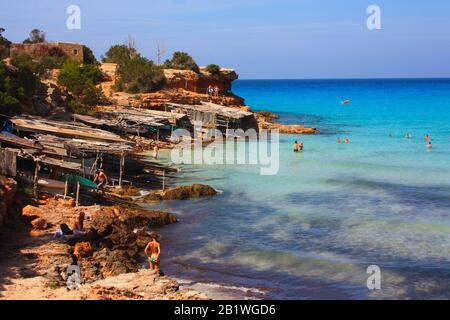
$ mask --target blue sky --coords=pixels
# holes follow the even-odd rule
[[[293,78],[368,78],[391,77],[450,77],[450,0],[421,1],[417,0],[267,0],[131,0],[127,1],[85,0],[70,0],[10,1],[0,0],[0,26],[7,29],[5,36],[16,43],[25,39],[31,29],[38,28],[46,31],[48,40],[54,40],[86,43],[100,57],[111,45],[125,43],[128,35],[132,36],[142,54],[154,60],[156,43],[160,42],[165,49],[167,58],[174,51],[185,51],[191,54],[201,66],[212,63],[235,68],[242,79]],[[374,3],[382,9],[382,30],[369,31],[366,27],[366,8]],[[66,8],[71,4],[79,5],[82,13],[81,30],[67,30],[66,25]]]

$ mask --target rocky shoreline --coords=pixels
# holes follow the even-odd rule
[[[0,115],[1,127],[6,131],[0,134],[2,173],[15,178],[0,177],[0,251],[2,255],[0,262],[0,299],[207,299],[206,295],[190,290],[182,290],[175,280],[151,271],[142,270],[142,251],[150,239],[146,232],[151,228],[177,223],[177,218],[169,212],[143,210],[139,204],[213,196],[218,193],[215,189],[206,185],[179,186],[166,189],[178,169],[153,162],[141,155],[143,151],[173,148],[175,144],[171,138],[173,131],[178,128],[203,134],[212,127],[226,133],[230,129],[277,130],[281,133],[306,134],[317,133],[316,129],[298,125],[286,125],[276,122],[278,116],[267,111],[253,112],[243,99],[232,92],[232,82],[239,77],[233,69],[200,67],[195,70],[163,68],[164,84],[156,90],[147,90],[131,93],[116,86],[121,71],[119,63],[104,62],[100,63],[74,65],[74,70],[63,65],[58,69],[50,69],[43,75],[36,76],[36,87],[29,100],[20,102],[16,112],[6,116]],[[87,107],[74,104],[77,97],[69,87],[72,81],[60,81],[71,77],[59,77],[70,71],[72,77],[79,77],[84,67],[99,72],[91,91],[102,97]],[[109,186],[104,197],[97,193],[99,187],[93,182],[95,174],[100,168],[105,170],[114,186]],[[80,269],[81,283],[79,290],[67,291],[68,268],[74,266]],[[14,55],[2,61],[2,68],[12,78],[20,76],[20,65],[14,65]],[[56,237],[65,224],[71,230],[78,230],[81,214],[85,219],[81,234],[66,234]],[[40,51],[28,57],[30,63],[37,63],[42,57]],[[34,45],[24,46],[13,46],[18,50],[33,49]],[[58,49],[58,44],[47,43],[40,46]],[[193,125],[200,119],[202,124],[200,130]],[[140,188],[151,189],[143,196]],[[47,186],[50,190],[38,190]]]
[[[73,200],[41,195],[38,202],[23,207],[20,220],[15,220],[15,227],[5,227],[0,230],[2,259],[0,263],[1,278],[0,283],[1,292],[0,299],[181,299],[209,299],[205,294],[187,289],[180,289],[178,282],[155,271],[142,269],[142,252],[149,239],[146,231],[150,228],[172,224],[178,221],[176,217],[168,212],[147,210],[131,205],[120,205],[116,203],[75,207]],[[80,213],[84,213],[84,234],[54,237],[64,222],[71,228],[75,228]],[[176,188],[168,190],[167,194],[172,194],[171,199],[183,198],[191,192],[193,196],[201,196],[198,190],[212,190],[205,186],[201,186]],[[81,285],[79,290],[67,290],[68,275],[66,271],[69,266],[79,266],[81,275]]]

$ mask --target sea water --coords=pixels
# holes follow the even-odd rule
[[[162,236],[162,268],[167,274],[211,286],[218,286],[240,298],[291,299],[317,299],[450,298],[450,80],[436,79],[412,79],[408,80],[244,80],[235,82],[233,91],[246,99],[246,103],[255,110],[265,109],[278,113],[284,123],[299,123],[319,128],[320,134],[307,136],[282,135],[280,139],[280,169],[276,176],[262,176],[258,166],[232,165],[183,165],[179,182],[183,184],[206,183],[223,192],[211,198],[163,203],[149,207],[167,210],[178,215],[181,223],[157,229]],[[367,286],[367,267],[377,265],[381,271],[381,290],[369,290]],[[293,153],[292,146],[296,139],[304,143],[303,153]],[[433,150],[426,149],[425,134],[430,134]],[[351,139],[349,144],[335,142],[338,137]],[[170,162],[169,152],[165,152],[161,161]],[[340,103],[345,99],[351,100],[348,106]],[[406,139],[405,134],[410,132],[412,139]]]

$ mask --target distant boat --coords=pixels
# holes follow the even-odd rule
[[[350,103],[350,100],[345,100],[341,101],[341,104],[346,105]]]

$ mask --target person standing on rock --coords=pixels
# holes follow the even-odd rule
[[[158,157],[159,148],[156,144],[153,148],[153,158],[157,159]]]
[[[160,262],[159,257],[161,252],[160,249],[160,244],[157,240],[158,236],[155,232],[150,232],[149,235],[151,240],[150,241],[147,245],[144,250],[144,253],[148,256],[150,268],[152,270],[159,270]]]
[[[94,183],[98,181],[97,190],[102,192],[103,196],[105,193],[104,188],[106,187],[108,180],[108,178],[103,169],[100,169],[96,171],[96,174],[94,178]]]

